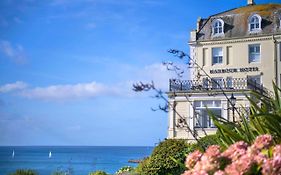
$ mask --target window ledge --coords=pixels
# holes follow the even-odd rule
[[[204,128],[198,127],[194,127],[194,129],[198,131],[198,130],[202,130],[203,129],[207,131],[213,131],[218,129],[215,127],[202,127]]]
[[[226,35],[223,33],[218,33],[216,34],[212,34],[212,38],[216,38],[223,37]]]
[[[212,63],[212,66],[224,66],[224,64],[222,63]]]
[[[257,34],[262,32],[262,29],[253,29],[255,30],[250,30],[248,31],[250,35],[251,34]]]
[[[262,62],[260,61],[254,61],[250,62],[247,63],[251,64],[260,64]]]

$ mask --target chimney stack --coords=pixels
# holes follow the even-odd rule
[[[247,0],[247,5],[255,5],[255,4],[254,0]]]
[[[197,27],[196,28],[197,32],[200,30],[202,19],[201,17],[198,17],[197,22]]]

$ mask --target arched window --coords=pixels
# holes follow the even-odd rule
[[[212,34],[215,35],[219,35],[224,33],[224,24],[223,20],[219,19],[217,19],[213,21],[212,26]]]
[[[255,14],[255,15],[250,16],[249,21],[249,30],[250,32],[259,31],[261,30],[261,17],[259,15]]]

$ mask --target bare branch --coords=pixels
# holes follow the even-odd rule
[[[158,106],[159,109],[164,111],[167,110],[167,112],[169,108],[173,110],[180,119],[182,119],[182,121],[184,121],[186,120],[176,109],[168,100],[163,94],[162,90],[155,88],[155,87],[152,81],[152,83],[148,83],[138,82],[140,83],[133,84],[133,89],[135,92],[139,92],[152,90],[156,92],[156,97],[165,101],[167,105],[167,107]],[[190,133],[197,142],[198,142],[197,134],[196,136],[193,131],[186,123],[186,131]],[[153,111],[157,111],[157,110],[152,108]],[[204,149],[203,146],[202,149]]]

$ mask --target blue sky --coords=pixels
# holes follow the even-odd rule
[[[151,98],[149,93],[137,94],[131,90],[133,82],[154,80],[158,88],[167,89],[169,79],[176,76],[166,71],[160,62],[175,59],[167,53],[168,49],[173,48],[188,51],[188,45],[189,31],[195,28],[197,17],[205,17],[229,9],[245,5],[247,0],[212,0],[190,1],[168,0],[53,0],[46,1],[31,0],[1,0],[0,5],[0,131],[0,145],[152,145],[167,136],[167,114],[162,112],[154,112],[149,108],[158,106],[159,101]],[[271,2],[280,3],[280,0],[271,1],[259,0],[258,4]]]

